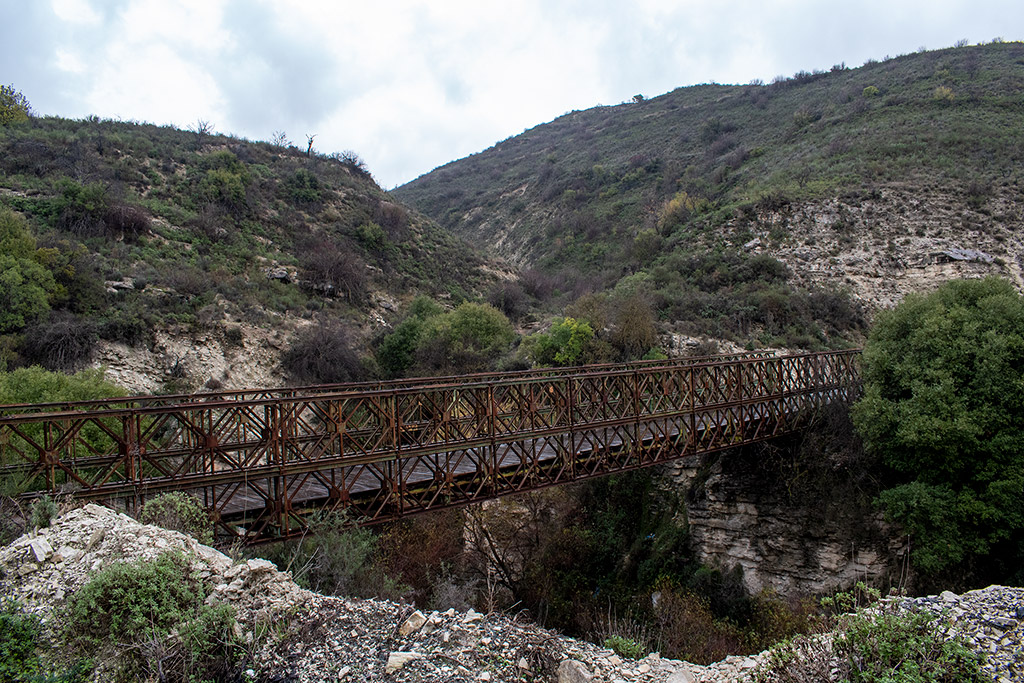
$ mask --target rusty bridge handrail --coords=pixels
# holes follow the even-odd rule
[[[144,407],[155,405],[178,405],[201,401],[244,401],[306,396],[353,391],[458,384],[469,382],[497,381],[580,374],[620,370],[624,365],[633,368],[704,364],[773,357],[774,352],[756,351],[737,353],[673,358],[625,363],[610,363],[496,372],[485,372],[456,375],[432,376],[356,382],[303,385],[274,388],[258,388],[188,393],[139,395],[70,401],[11,404],[0,404],[0,416],[25,413],[65,412],[71,410],[101,410],[122,404],[121,408]]]
[[[22,482],[29,495],[57,491],[133,509],[156,493],[179,489],[200,497],[223,533],[254,541],[301,533],[313,508],[348,508],[371,522],[655,464],[676,458],[767,439],[797,429],[800,414],[829,402],[852,399],[860,386],[858,350],[778,356],[753,355],[688,362],[651,362],[538,372],[494,373],[380,385],[345,385],[313,388],[302,393],[216,395],[175,403],[121,407],[89,402],[86,409],[43,412],[22,411],[0,416],[0,477]]]

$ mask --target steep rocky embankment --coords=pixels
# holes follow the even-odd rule
[[[686,494],[685,504],[692,549],[700,563],[727,571],[741,570],[744,584],[752,594],[768,588],[786,596],[819,595],[845,589],[859,581],[878,586],[896,585],[908,578],[899,574],[906,564],[906,540],[884,521],[883,515],[838,475],[831,484],[830,495],[806,496],[804,491],[786,491],[783,473],[769,471],[775,466],[757,467],[749,453],[726,452],[676,461],[669,474]]]
[[[993,275],[1007,278],[1024,291],[1024,209],[1014,189],[992,189],[984,196],[973,195],[965,188],[944,187],[922,181],[918,184],[895,185],[814,201],[786,205],[775,210],[759,212],[753,221],[743,220],[730,223],[723,235],[737,243],[749,237],[742,245],[747,253],[768,254],[787,264],[798,283],[829,290],[846,289],[871,310],[891,308],[911,292],[928,292],[947,280]]]
[[[704,667],[651,655],[641,660],[629,660],[590,643],[567,638],[506,615],[449,610],[426,615],[408,606],[384,601],[347,599],[318,595],[302,589],[266,560],[235,560],[180,533],[140,524],[131,518],[96,505],[87,505],[56,520],[52,526],[24,536],[0,551],[0,594],[14,599],[43,619],[51,638],[57,643],[56,609],[96,571],[115,562],[153,558],[169,550],[180,550],[210,587],[208,602],[233,606],[249,655],[245,664],[249,681],[556,681],[560,683],[584,681],[702,683],[750,680],[763,656],[735,657]],[[957,596],[952,594],[906,602],[948,615],[951,632],[964,633],[972,647],[990,657],[986,667],[998,681],[1016,680],[1024,671],[1020,621],[1024,616],[1024,589],[994,587]]]

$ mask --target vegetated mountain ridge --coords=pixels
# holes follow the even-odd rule
[[[800,73],[765,85],[693,85],[648,100],[573,112],[508,139],[483,152],[441,167],[393,192],[458,234],[492,248],[517,264],[560,273],[569,287],[600,289],[640,278],[655,294],[678,273],[695,273],[723,254],[769,256],[787,265],[789,283],[832,290],[843,288],[870,308],[892,305],[906,294],[952,277],[997,273],[1022,286],[1022,207],[1024,203],[1024,44],[997,43],[910,54],[850,69],[838,64],[830,72]],[[673,320],[680,312],[659,305],[663,319]]]
[[[107,378],[135,392],[274,385],[298,379],[280,363],[301,331],[325,324],[325,339],[335,346],[359,346],[411,297],[421,293],[459,302],[492,281],[504,266],[489,262],[434,222],[400,204],[380,189],[361,160],[352,153],[325,155],[289,145],[253,142],[216,134],[202,121],[192,131],[92,118],[80,121],[34,116],[23,123],[0,127],[0,208],[15,233],[33,244],[21,267],[42,263],[50,273],[38,275],[45,298],[27,307],[19,319],[6,321],[0,331],[1,367],[38,362],[53,369],[73,370],[89,365],[105,367]]]

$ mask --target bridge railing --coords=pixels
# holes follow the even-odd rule
[[[272,400],[343,392],[383,390],[395,388],[409,388],[485,382],[522,380],[539,377],[553,377],[614,370],[622,367],[621,363],[557,368],[540,368],[527,370],[479,373],[343,383],[176,394],[144,395],[75,401],[0,405],[0,414],[5,415],[93,410],[129,409],[203,402]],[[632,362],[629,366],[638,368],[673,367],[773,357],[773,352],[745,352]]]
[[[89,405],[90,409],[49,412],[18,411],[0,417],[0,477],[17,480],[29,491],[65,491],[80,498],[105,500],[131,508],[153,495],[168,490],[188,490],[200,497],[227,533],[287,535],[303,528],[307,509],[345,507],[373,519],[393,518],[411,511],[464,503],[504,493],[552,485],[768,438],[792,429],[800,412],[831,401],[850,399],[859,382],[857,351],[776,357],[745,357],[698,363],[641,363],[550,373],[521,373],[466,377],[464,381],[427,382],[369,388],[348,386],[289,396],[257,396],[123,407]]]

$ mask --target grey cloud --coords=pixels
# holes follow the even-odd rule
[[[227,101],[229,117],[234,124],[265,139],[275,130],[290,127],[293,139],[314,131],[308,131],[366,84],[344,72],[344,65],[337,65],[328,47],[316,41],[287,35],[276,23],[272,11],[262,5],[239,1],[225,9],[225,16],[230,17],[229,29],[234,41],[234,48],[225,54],[222,63],[207,66],[220,86]]]

